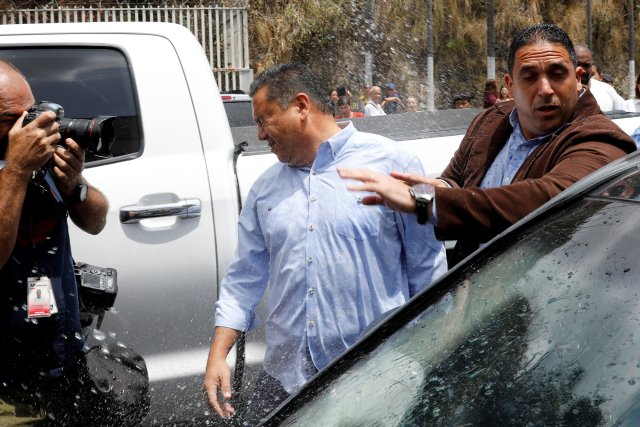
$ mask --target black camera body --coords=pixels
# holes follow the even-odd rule
[[[113,306],[118,292],[117,279],[117,271],[111,268],[95,266],[80,262],[74,263],[74,270],[81,300],[83,305],[88,309],[109,310]]]
[[[61,105],[48,101],[40,101],[33,105],[29,110],[23,122],[24,127],[44,112],[49,111],[56,113],[56,121],[59,125],[59,129],[62,145],[67,138],[71,138],[83,148],[103,157],[111,157],[111,147],[115,139],[115,130],[113,124],[115,116],[101,116],[91,119],[76,119],[64,117],[64,110]]]

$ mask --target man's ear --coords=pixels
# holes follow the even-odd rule
[[[577,89],[578,91],[582,90],[582,86],[581,79],[583,73],[587,71],[580,66],[579,65],[576,69]]]
[[[298,111],[301,115],[301,119],[305,119],[309,113],[311,106],[311,102],[309,96],[302,92],[296,95],[293,102],[296,107],[297,107]]]
[[[513,90],[512,92],[513,81],[512,77],[508,74],[505,74],[504,76],[504,80],[505,84],[509,91],[509,96],[512,97],[513,97]]]

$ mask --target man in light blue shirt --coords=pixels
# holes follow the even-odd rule
[[[270,399],[269,405],[248,410],[249,414],[258,416],[247,424],[257,422],[290,393],[297,391],[307,380],[353,344],[371,322],[404,303],[447,270],[444,245],[435,239],[433,227],[418,225],[411,214],[397,213],[383,205],[372,208],[361,203],[363,194],[348,191],[344,180],[339,177],[336,166],[366,168],[381,174],[397,171],[424,173],[417,156],[400,150],[391,140],[375,135],[358,132],[349,121],[341,128],[326,109],[322,89],[313,75],[301,64],[284,64],[266,71],[252,85],[253,110],[260,140],[266,140],[280,162],[266,171],[251,188],[240,217],[238,249],[222,283],[216,310],[216,330],[208,361],[205,382],[211,405],[223,418],[232,415],[235,410],[227,400],[231,397],[229,368],[225,359],[239,333],[255,325],[255,308],[265,293],[268,309],[265,330],[267,348],[264,363],[264,376],[268,384],[261,396],[252,396],[252,403]]]

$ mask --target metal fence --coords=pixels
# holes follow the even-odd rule
[[[168,6],[135,7],[127,6],[98,8],[92,7],[18,9],[0,11],[0,24],[4,25],[30,23],[122,22],[169,22],[181,24],[190,30],[200,42],[207,56],[220,90],[225,91],[238,89],[247,90],[253,78],[253,73],[249,65],[248,32],[248,10],[244,8],[237,8],[202,6]]]

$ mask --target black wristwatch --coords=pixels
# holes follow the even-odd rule
[[[75,190],[73,195],[70,199],[69,201],[73,203],[80,203],[85,201],[87,197],[88,190],[88,186],[84,180],[84,178],[78,185]]]
[[[409,192],[416,201],[416,206],[417,222],[420,224],[425,224],[429,218],[429,206],[432,202],[435,195],[435,186],[428,184],[417,184],[409,188]]]

